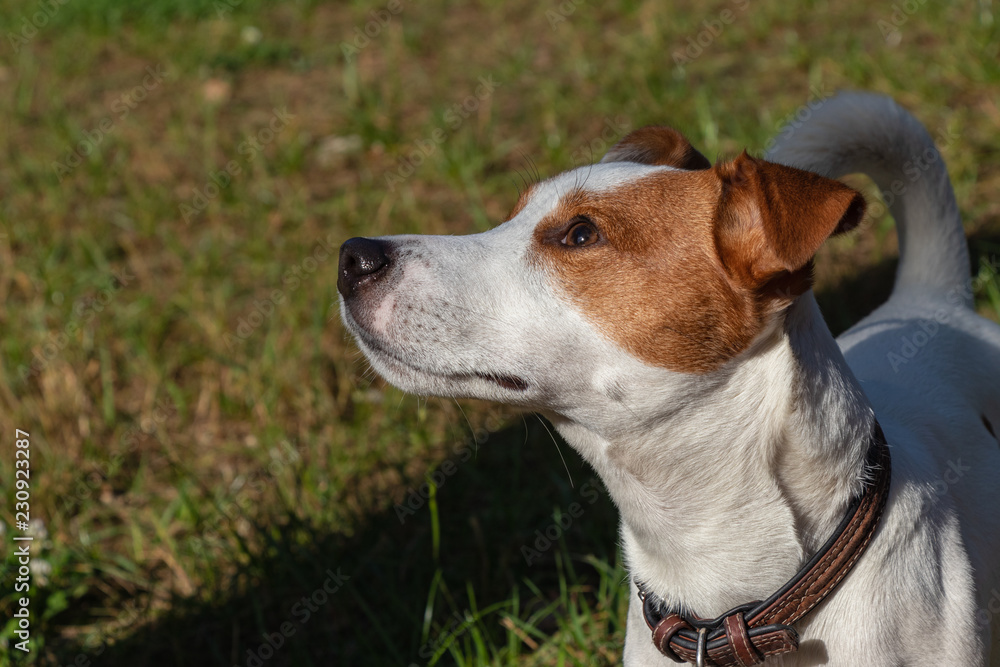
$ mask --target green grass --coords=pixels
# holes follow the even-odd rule
[[[68,1],[22,35],[41,3],[0,2],[0,473],[3,569],[0,595],[0,663],[70,665],[81,654],[96,664],[244,664],[277,632],[281,643],[264,665],[391,664],[601,665],[618,663],[627,601],[613,506],[604,493],[583,496],[594,473],[536,418],[492,405],[408,397],[376,380],[339,323],[336,305],[335,247],[349,236],[397,233],[468,233],[494,226],[514,204],[519,184],[596,158],[628,129],[655,122],[677,126],[712,159],[761,148],[808,99],[849,87],[889,93],[917,114],[942,144],[977,264],[976,305],[987,317],[1000,318],[999,24],[989,4],[922,4],[887,42],[878,22],[892,19],[891,5],[852,3],[696,2],[561,3],[402,3],[400,12],[379,15],[390,3],[228,2],[222,0]],[[879,220],[827,245],[817,260],[817,293],[833,329],[842,330],[884,299],[891,285],[896,243],[891,220]],[[34,546],[31,655],[13,651],[14,428],[31,433],[31,515],[45,524]],[[528,551],[575,503],[585,511],[534,557]],[[374,19],[370,40],[348,59],[344,48]],[[691,63],[676,64],[689,39],[708,43]],[[474,110],[455,112],[478,93]],[[727,9],[733,19],[712,35]]]

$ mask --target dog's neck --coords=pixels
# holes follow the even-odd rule
[[[781,321],[722,372],[686,387],[681,397],[674,393],[670,400],[685,403],[664,408],[665,417],[645,430],[604,438],[572,422],[555,420],[562,434],[597,468],[622,514],[624,550],[631,574],[668,602],[704,617],[713,617],[738,604],[767,597],[791,577],[832,532],[854,494],[860,491],[865,454],[874,419],[872,410],[822,318],[810,291],[793,303]]]

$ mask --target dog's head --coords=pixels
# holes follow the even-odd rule
[[[847,186],[821,176],[743,155],[712,166],[680,133],[665,127],[646,127],[627,135],[597,164],[572,170],[527,188],[504,223],[484,233],[466,236],[403,236],[349,239],[341,248],[338,284],[344,321],[377,371],[402,389],[419,394],[477,397],[547,410],[572,419],[643,398],[642,393],[667,381],[714,374],[749,347],[811,283],[811,259],[826,237],[857,225],[865,210],[862,196]]]

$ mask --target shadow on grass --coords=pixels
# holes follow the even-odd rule
[[[239,568],[238,575],[201,600],[174,599],[170,613],[106,649],[97,657],[84,646],[52,646],[62,665],[70,665],[82,653],[96,665],[213,665],[266,666],[355,665],[426,665],[448,637],[461,634],[462,624],[489,606],[511,600],[516,587],[523,602],[538,597],[529,587],[535,585],[546,602],[559,597],[558,544],[546,549],[535,531],[561,534],[569,553],[615,562],[617,544],[616,512],[592,471],[563,441],[558,442],[573,478],[573,487],[551,436],[538,419],[530,416],[494,434],[465,461],[457,456],[437,468],[447,473],[436,494],[440,556],[434,560],[434,513],[429,502],[416,495],[407,513],[395,508],[371,515],[349,536],[331,533],[329,528],[296,522],[291,511],[286,526],[261,528],[266,546]],[[500,613],[484,615],[484,633],[505,642]],[[565,530],[552,528],[556,509],[566,516],[574,502],[581,506],[577,517],[569,517]],[[425,628],[424,612],[433,591],[434,623]],[[578,583],[587,584],[589,566],[575,563]],[[531,548],[529,566],[521,547]]]
[[[595,475],[563,441],[558,443],[575,484],[571,486],[561,457],[547,429],[534,416],[492,435],[469,460],[453,459],[454,471],[444,462],[437,468],[444,473],[434,504],[414,495],[409,510],[390,509],[369,515],[351,536],[333,533],[327,527],[303,524],[289,511],[286,525],[261,528],[266,545],[241,566],[236,576],[202,597],[216,602],[174,600],[171,612],[95,656],[86,646],[52,646],[62,665],[238,665],[242,667],[333,665],[425,665],[443,644],[443,638],[460,635],[467,619],[498,603],[523,614],[526,606],[558,598],[563,572],[558,566],[560,547],[545,548],[544,533],[561,534],[569,553],[615,562],[617,539],[616,511],[604,491],[593,493]],[[881,304],[891,291],[896,262],[892,259],[866,269],[816,296],[835,335]],[[1000,258],[1000,235],[982,235],[969,239],[974,266]],[[555,511],[567,514],[574,502],[583,510],[562,530],[553,530]],[[484,615],[486,636],[503,637],[499,614]],[[585,585],[597,575],[578,563],[573,579]],[[74,662],[81,653],[90,663]],[[434,556],[437,529],[439,557]]]

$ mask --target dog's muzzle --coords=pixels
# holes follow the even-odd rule
[[[345,299],[350,298],[369,285],[374,283],[386,274],[391,261],[388,255],[388,248],[386,242],[362,237],[354,237],[343,243],[340,249],[337,286],[340,293]]]

